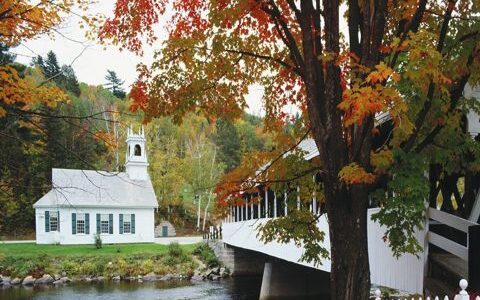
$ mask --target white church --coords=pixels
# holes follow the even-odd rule
[[[154,213],[158,206],[156,196],[148,172],[148,163],[145,145],[145,134],[142,126],[140,133],[136,133],[129,127],[127,134],[126,172],[113,172],[90,170],[66,169],[52,169],[52,189],[34,204],[36,219],[36,244],[94,244],[95,235],[99,234],[104,244],[123,243],[147,243],[154,242]]]

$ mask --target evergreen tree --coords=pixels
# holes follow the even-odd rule
[[[219,149],[219,154],[220,160],[224,162],[226,166],[226,170],[229,171],[239,165],[240,159],[240,142],[237,131],[235,127],[230,121],[221,118],[216,121],[216,134],[214,138],[216,144]]]
[[[9,51],[9,47],[2,43],[0,43],[0,66],[3,65],[9,64],[14,62],[15,58],[15,55],[8,52]]]
[[[60,85],[63,88],[77,96],[79,96],[81,92],[80,89],[78,81],[75,73],[72,67],[67,65],[63,65],[61,69],[62,73]]]
[[[124,83],[124,81],[120,79],[117,75],[115,71],[109,70],[107,70],[107,74],[104,78],[109,82],[105,85],[107,89],[109,89],[117,98],[121,99],[125,99],[126,94],[122,86]]]
[[[48,51],[47,56],[42,65],[40,65],[45,76],[47,80],[54,80],[57,84],[61,81],[59,77],[61,77],[62,73],[56,55],[53,51]]]

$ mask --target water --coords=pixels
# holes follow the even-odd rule
[[[80,283],[76,283],[57,287],[53,286],[38,286],[27,288],[19,286],[7,289],[0,289],[0,299],[11,300],[24,300],[28,299],[43,300],[121,300],[125,299],[132,300],[166,299],[170,300],[185,299],[204,299],[208,300],[219,299],[258,299],[261,285],[261,277],[237,277],[222,280],[217,282],[206,281],[193,283],[187,280],[181,281],[157,282],[148,283],[124,282]]]

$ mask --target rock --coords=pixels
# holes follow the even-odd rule
[[[158,280],[157,275],[155,273],[151,272],[149,273],[144,276],[143,276],[142,280],[145,281],[154,281]]]
[[[64,277],[68,276],[67,275],[66,272],[62,272],[61,276]]]
[[[56,280],[53,277],[48,274],[44,274],[43,276],[35,281],[35,284],[49,284],[54,282]]]
[[[32,276],[28,276],[24,278],[22,282],[22,285],[27,286],[33,286],[35,282],[35,280]]]
[[[21,279],[16,277],[16,278],[13,279],[10,283],[13,285],[17,285],[21,283],[22,281]]]
[[[170,274],[167,274],[163,276],[158,280],[165,281],[170,280],[174,278],[174,275]]]
[[[58,274],[54,274],[53,279],[54,277],[55,281],[57,281],[62,277]]]
[[[201,281],[205,278],[203,276],[199,274],[196,274],[192,276],[191,279],[193,281]]]
[[[54,286],[55,285],[65,284],[66,283],[64,279],[63,281],[63,278],[61,278],[53,282]]]
[[[209,278],[213,281],[218,281],[220,278],[221,277],[217,275],[213,275]]]
[[[9,277],[2,277],[2,281],[1,281],[0,285],[5,286],[10,286],[11,282],[11,278]]]
[[[65,281],[63,282],[68,283],[73,282],[71,281],[73,280],[68,277],[65,276],[60,279],[60,280]]]
[[[140,283],[142,283],[144,281],[141,279],[136,280]]]
[[[228,277],[229,275],[229,274],[228,270],[224,267],[222,267],[221,269],[220,267],[219,276],[223,278],[225,277]]]
[[[92,278],[88,277],[86,277],[81,280],[88,283],[92,282]]]
[[[114,281],[120,281],[121,277],[117,275],[118,276],[113,276],[112,279]]]
[[[103,276],[99,276],[95,279],[100,282],[102,281],[105,281],[105,277]]]

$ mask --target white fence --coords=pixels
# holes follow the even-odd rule
[[[468,294],[466,290],[468,286],[468,284],[467,280],[463,279],[459,281],[460,292],[456,295],[454,296],[453,300],[469,300],[471,299],[469,294]],[[381,296],[381,292],[378,288],[375,292],[375,300],[382,300]],[[433,298],[429,296],[425,299],[427,300],[431,300],[432,299],[436,300],[440,300],[441,298],[437,296]],[[449,300],[449,296],[444,296],[446,297],[442,298],[444,300]],[[475,300],[480,300],[480,296],[476,296]],[[422,300],[421,296],[418,300]],[[411,298],[411,300],[416,300],[413,298]],[[409,300],[406,297],[405,300]],[[390,299],[392,298],[387,298]]]

